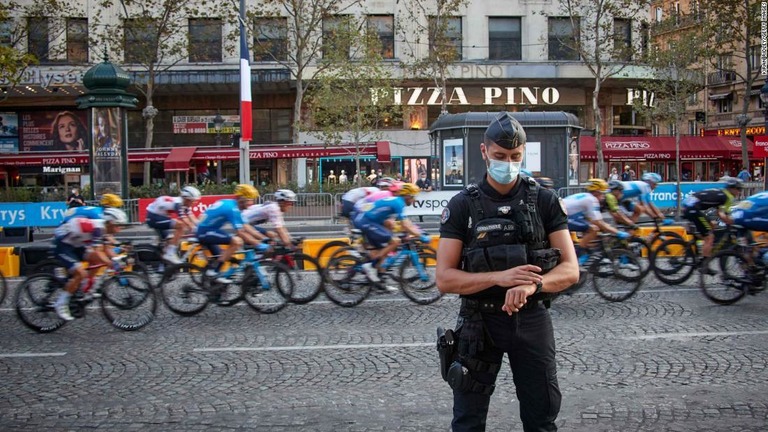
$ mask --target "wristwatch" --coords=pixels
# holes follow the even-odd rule
[[[536,285],[536,289],[534,293],[531,295],[535,295],[541,293],[543,289],[543,284],[541,281],[537,281],[535,285]]]

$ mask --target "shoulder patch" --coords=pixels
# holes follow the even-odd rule
[[[441,224],[444,224],[449,220],[450,216],[450,211],[448,208],[444,208],[442,212],[440,220]]]
[[[562,198],[558,198],[561,210],[562,210],[563,214],[567,216],[567,211],[566,206],[563,199]]]

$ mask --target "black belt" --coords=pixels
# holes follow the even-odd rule
[[[505,302],[497,300],[478,300],[466,298],[462,298],[462,308],[466,308],[479,310],[480,312],[491,313],[508,313],[501,309]],[[539,308],[540,300],[528,300],[524,306],[519,310],[531,310]]]

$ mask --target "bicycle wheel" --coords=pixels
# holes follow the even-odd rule
[[[17,288],[15,302],[15,306],[17,315],[24,325],[33,330],[40,333],[47,333],[55,331],[67,323],[56,314],[53,304],[57,297],[59,289],[63,289],[63,284],[51,275],[45,274],[37,274],[29,277]]]
[[[140,273],[146,273],[149,280],[154,286],[157,286],[162,278],[166,268],[166,264],[162,260],[157,248],[153,246],[137,246],[132,252],[132,256],[134,259],[134,263],[125,269],[131,271],[136,271]]]
[[[633,296],[638,290],[642,282],[642,272],[638,257],[631,251],[624,249],[613,249],[594,261],[590,269],[594,289],[603,299],[614,302],[621,302]]]
[[[745,296],[753,282],[753,276],[750,271],[750,267],[745,257],[736,250],[726,250],[717,253],[705,261],[703,265],[707,271],[700,272],[700,287],[707,298],[717,304],[724,305],[733,304]]]
[[[149,280],[142,275],[132,272],[123,272],[105,280],[101,286],[101,309],[106,319],[113,326],[121,330],[130,331],[141,329],[153,320],[157,309],[157,301],[156,294]]]
[[[29,275],[41,274],[45,274],[54,275],[54,272],[57,267],[62,267],[61,262],[57,259],[52,258],[48,258],[43,260],[38,263],[29,271]]]
[[[321,264],[330,262],[332,256],[336,249],[349,247],[350,245],[349,241],[336,240],[327,243],[322,246],[318,252],[316,256],[317,259]]]
[[[270,261],[261,261],[255,266],[249,266],[245,271],[242,284],[242,288],[245,301],[255,310],[261,313],[268,314],[276,313],[289,304],[294,288],[294,282],[289,268],[281,263]]]
[[[7,286],[7,282],[5,277],[1,271],[0,274],[0,305],[2,304],[4,300],[8,290]]]
[[[663,282],[670,285],[681,284],[688,280],[696,267],[697,260],[690,243],[684,240],[678,239],[670,239],[661,243],[657,249],[652,252],[651,259],[651,266],[657,278]]]
[[[202,286],[207,293],[209,302],[224,307],[231,307],[243,300],[243,289],[242,284],[245,277],[244,272],[235,270],[229,277],[232,281],[231,283],[221,283],[203,273],[202,278]]]
[[[401,265],[399,271],[399,280],[401,289],[405,296],[415,303],[423,305],[432,303],[438,300],[442,297],[442,293],[437,289],[436,282],[435,266],[436,256],[430,253],[418,253],[416,262],[414,262],[413,256],[406,258]]]
[[[367,298],[370,293],[372,283],[368,278],[362,269],[363,259],[351,255],[342,255],[331,260],[325,270],[325,275],[327,283],[325,287],[326,296],[333,302],[338,305],[345,307],[352,307],[358,305]]]
[[[324,279],[323,270],[317,259],[303,253],[296,253],[281,261],[290,268],[295,283],[293,291],[290,298],[291,302],[298,304],[305,304],[310,302],[316,298],[323,289],[324,283]]]
[[[627,242],[626,248],[630,251],[637,257],[639,257],[638,262],[638,266],[639,264],[642,277],[644,277],[649,273],[651,269],[650,256],[652,249],[648,242],[644,239],[639,237],[631,237]]]
[[[205,309],[208,303],[208,293],[203,287],[202,277],[204,273],[203,269],[192,264],[187,263],[183,263],[179,265],[167,268],[163,278],[160,283],[162,299],[166,306],[175,313],[182,316],[190,316],[198,314]]]

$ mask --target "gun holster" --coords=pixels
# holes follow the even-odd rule
[[[452,329],[445,330],[441,327],[437,327],[437,349],[440,361],[440,370],[442,378],[446,381],[448,380],[448,371],[454,361],[455,361],[457,353],[457,338]]]

